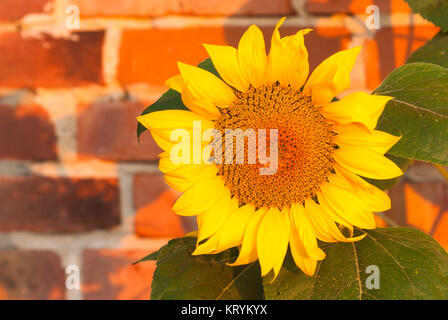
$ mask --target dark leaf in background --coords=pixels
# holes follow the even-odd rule
[[[398,136],[402,134],[402,138],[388,153],[394,156],[410,159],[415,159],[444,165],[448,165],[448,69],[435,64],[425,63],[411,63],[400,67],[393,71],[375,91],[375,94],[388,95],[396,98],[389,101],[379,120],[378,129]]]
[[[442,28],[444,31],[448,31],[448,0],[406,0],[406,1],[414,12],[418,13],[427,20]]]
[[[448,33],[439,32],[434,38],[429,41],[424,45],[412,53],[412,55],[408,58],[407,63],[419,62],[423,62],[435,64],[439,65],[443,67],[448,68]]]
[[[238,257],[238,250],[234,248],[219,254],[195,256],[191,255],[195,248],[197,239],[192,237],[187,237],[172,240],[161,249],[152,283],[151,299],[180,300],[187,299],[198,300],[205,299],[218,300],[263,299],[262,280],[258,263],[235,267],[231,267],[226,263],[232,263]]]
[[[269,277],[265,277],[264,282],[265,298],[270,299],[359,299],[365,300],[376,299],[448,299],[448,254],[436,241],[422,232],[409,228],[379,228],[374,230],[367,231],[367,237],[360,241],[353,243],[346,243],[324,244],[323,248],[327,256],[317,267],[315,275],[311,277],[307,276],[296,267],[289,253],[276,280],[271,283]],[[372,277],[377,266],[379,280],[377,284]],[[379,284],[379,290],[371,286]]]

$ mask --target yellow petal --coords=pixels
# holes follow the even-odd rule
[[[286,208],[282,211],[280,211],[276,208],[270,208],[266,213],[260,225],[257,235],[257,252],[261,269],[261,275],[264,276],[284,259],[287,250],[289,239],[290,228],[289,215]]]
[[[196,230],[189,232],[183,236],[186,237],[193,237],[193,238],[197,237],[198,233],[198,231]]]
[[[173,207],[173,211],[180,215],[189,216],[200,214],[210,208],[214,201],[222,195],[226,189],[222,178],[217,176],[207,176],[202,177],[197,181],[177,199]]]
[[[302,204],[292,204],[290,210],[291,222],[293,222],[294,228],[298,235],[297,242],[299,240],[305,251],[306,252],[301,255],[307,257],[311,257],[318,260],[321,260],[325,258],[325,253],[318,247],[317,242],[316,236],[313,228],[305,212],[305,209]]]
[[[337,223],[345,227],[351,231],[353,231],[353,225],[350,223],[331,208],[327,201],[323,196],[321,191],[319,191],[315,193],[318,200],[319,206],[319,207],[327,213],[331,218],[333,220]]]
[[[337,134],[335,138],[335,143],[339,146],[351,146],[355,147],[368,148],[380,154],[384,154],[402,138],[400,137],[394,136],[385,132],[377,130],[369,130],[363,125],[352,123],[353,124],[341,125],[334,125],[333,129]]]
[[[335,171],[345,185],[349,189],[360,198],[361,198],[369,209],[374,212],[381,212],[389,210],[391,207],[391,201],[388,195],[383,191],[373,185],[372,185],[360,177],[348,171],[339,165],[338,164],[334,164]]]
[[[223,80],[231,86],[240,91],[243,92],[247,90],[249,86],[249,81],[244,75],[241,69],[238,58],[238,50],[230,46],[212,45],[208,44],[204,44],[204,48],[205,47],[216,69]]]
[[[218,243],[218,239],[216,238],[212,238],[214,239],[210,239],[203,243],[197,246],[195,250],[192,253],[192,255],[196,255],[209,254],[216,250],[217,245]]]
[[[216,199],[214,203],[201,215],[201,221],[198,232],[198,242],[210,237],[217,232],[219,228],[223,225],[231,213],[237,209],[238,204],[236,200],[231,198],[229,190],[225,190],[220,197]]]
[[[263,208],[258,210],[253,214],[248,223],[245,231],[240,252],[238,257],[236,261],[230,265],[234,266],[247,264],[258,259],[257,248],[257,233],[261,222],[267,210]]]
[[[265,84],[267,61],[264,38],[260,29],[253,24],[243,35],[239,42],[238,49],[238,57],[242,73],[243,73],[245,77],[253,86],[258,87]]]
[[[180,93],[182,93],[182,90],[185,84],[185,83],[181,75],[179,74],[168,79],[165,83],[168,87]]]
[[[217,232],[214,236],[218,237],[218,244],[216,249],[214,253],[218,253],[241,244],[243,240],[244,233],[249,221],[255,213],[254,205],[245,205],[239,208],[238,208],[231,213],[224,224]]]
[[[271,39],[271,49],[268,57],[267,82],[271,84],[277,81],[284,86],[290,85],[299,90],[305,82],[309,72],[308,53],[304,44],[304,35],[311,31],[310,29],[301,30],[292,36],[281,38],[278,30],[286,18],[282,18],[277,24]]]
[[[352,242],[360,240],[365,237],[365,234],[361,236],[352,238],[344,236],[329,214],[321,207],[323,206],[318,204],[308,198],[305,202],[305,212],[313,227],[317,237],[322,241],[329,242]]]
[[[195,164],[187,164],[189,165],[184,165],[177,168],[164,175],[164,179],[169,186],[178,191],[183,192],[192,186],[196,181],[200,179],[204,176],[212,176],[217,175],[218,169],[215,165]]]
[[[338,215],[342,217],[351,224],[366,229],[374,229],[376,226],[373,214],[374,213],[367,211],[362,200],[350,192],[350,190],[344,188],[334,182],[338,178],[333,176],[329,178],[330,182],[322,185],[321,190],[322,195],[329,205]]]
[[[137,117],[138,122],[139,122],[149,130],[157,130],[161,132],[166,131],[166,130],[171,131],[177,129],[183,129],[192,130],[194,121],[199,121],[201,125],[201,129],[204,130],[214,128],[213,122],[208,120],[207,118],[190,111],[180,110],[165,110],[161,111],[157,111],[153,112]]]
[[[278,30],[283,23],[286,17],[282,17],[278,22],[273,33],[271,40],[271,46],[270,51],[268,57],[267,72],[266,76],[267,80],[267,83],[272,84],[279,80],[283,77],[282,73],[283,69],[282,70],[283,63],[282,58],[283,48],[282,44],[280,40],[281,39],[280,34]]]
[[[211,140],[211,137],[208,141],[202,140],[202,135],[206,130],[210,130],[214,128],[213,122],[202,116],[191,111],[179,110],[164,110],[154,112],[141,116],[137,117],[139,122],[149,129],[154,139],[160,148],[169,152],[166,154],[170,155],[171,148],[179,143],[179,139],[183,139],[183,135],[178,136],[176,133],[182,133],[183,130],[187,139],[189,150],[190,163],[193,163],[195,159],[193,155],[198,154],[201,161],[202,151]],[[199,142],[201,143],[201,149],[194,153],[195,143],[195,135],[198,135]],[[163,165],[167,165],[166,161]]]
[[[167,152],[164,156],[160,158],[159,163],[159,170],[163,173],[167,173],[180,167],[184,165],[185,164],[175,164],[171,161],[169,152]]]
[[[228,107],[236,98],[232,89],[223,81],[211,73],[198,67],[178,62],[179,71],[185,83],[185,85],[182,91],[182,99],[186,106],[191,110],[207,116],[216,117],[220,114],[216,106],[223,108]]]
[[[344,146],[334,152],[333,157],[336,162],[346,169],[363,177],[375,179],[389,179],[397,177],[403,174],[402,170],[393,162],[381,154],[366,148]]]
[[[303,272],[309,276],[313,276],[317,265],[317,260],[309,257],[305,257],[301,254],[304,249],[300,247],[301,245],[297,232],[291,232],[290,239],[289,244],[290,242],[290,247],[292,256],[296,264]]]
[[[287,37],[286,38],[288,41],[287,46],[289,50],[297,53],[291,58],[289,67],[287,70],[286,74],[288,78],[287,82],[294,88],[298,89],[302,88],[308,77],[309,71],[308,52],[305,46],[304,41],[304,36],[312,30],[310,29],[306,29],[299,31],[296,35]]]
[[[199,97],[194,95],[186,83],[182,90],[182,96],[181,94],[182,101],[187,108],[195,113],[203,116],[210,120],[213,120],[219,117],[220,113],[219,110],[214,103],[206,99],[202,99]]]
[[[314,104],[321,106],[328,104],[337,94],[350,87],[350,73],[361,48],[360,46],[347,50],[341,51],[331,56],[324,61],[313,71],[304,88],[304,93],[311,96]]]
[[[332,120],[339,124],[357,123],[361,123],[371,130],[375,129],[379,117],[383,111],[388,101],[394,98],[391,97],[376,95],[372,95],[362,92],[355,92],[344,97],[338,101],[324,105],[321,110],[324,116],[331,120]]]

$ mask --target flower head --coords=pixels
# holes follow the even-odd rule
[[[360,240],[364,236],[346,237],[341,231],[342,227],[352,232],[354,226],[366,229],[376,228],[373,213],[390,209],[390,200],[385,193],[361,178],[388,179],[401,175],[402,171],[384,155],[400,138],[375,129],[377,121],[390,97],[356,92],[334,102],[334,97],[350,86],[350,72],[360,51],[359,47],[339,52],[326,59],[309,75],[308,53],[303,38],[310,30],[302,30],[291,36],[281,37],[278,30],[285,18],[279,21],[272,36],[270,53],[266,55],[262,32],[253,24],[242,37],[237,49],[229,46],[204,45],[220,77],[200,68],[179,63],[180,74],[166,81],[168,86],[181,93],[183,102],[189,110],[169,110],[152,112],[137,119],[150,130],[154,138],[164,151],[161,155],[160,167],[168,184],[183,193],[172,208],[180,215],[196,215],[198,224],[198,245],[193,254],[213,254],[240,245],[240,255],[232,265],[240,265],[259,260],[263,277],[271,270],[278,274],[289,245],[295,264],[307,274],[313,276],[318,260],[325,259],[325,253],[319,248],[317,239],[326,242],[347,242]],[[193,137],[199,135],[199,146],[192,145],[182,151],[183,162],[173,161],[172,155],[179,152],[177,140],[172,137],[175,129],[183,129]],[[242,148],[238,149],[233,136],[228,141],[225,132],[244,132]],[[210,146],[212,161],[204,163],[198,157]],[[273,164],[275,170],[267,174],[262,171]],[[259,142],[251,144],[251,139]]]

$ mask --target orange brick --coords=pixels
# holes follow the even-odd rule
[[[145,103],[138,101],[117,101],[113,102],[95,102],[89,105],[82,105],[78,107],[78,116],[77,123],[78,133],[77,137],[79,157],[83,159],[88,158],[99,158],[108,160],[123,161],[132,161],[155,160],[159,159],[157,155],[163,151],[157,146],[149,132],[142,133],[139,144],[136,134],[137,121],[136,119],[150,103]]]
[[[282,15],[294,13],[290,0],[224,0],[149,0],[135,0],[131,1],[125,0],[71,0],[71,3],[79,6],[81,15],[90,17],[93,16],[137,16],[141,17],[152,16],[159,16],[171,14],[200,15]]]
[[[191,64],[196,64],[207,58],[207,54],[201,43],[228,44],[236,47],[241,36],[247,28],[234,26],[218,27],[202,27],[175,29],[129,30],[123,32],[120,54],[120,63],[118,69],[118,76],[120,81],[125,84],[144,82],[155,85],[162,85],[166,79],[178,73],[176,61],[180,61]],[[310,54],[310,65],[312,69],[324,59],[337,51],[346,48],[350,35],[346,28],[316,28],[316,31],[307,35],[306,41]],[[308,26],[294,26],[288,25],[281,29],[282,36],[292,34]],[[273,27],[261,26],[265,39],[267,50],[269,49]]]
[[[430,181],[432,182],[403,182],[391,189],[392,208],[389,213],[392,219],[402,225],[408,225],[419,229],[434,237],[445,249],[448,249],[448,185],[444,182]]]
[[[379,216],[375,214],[374,217],[376,225],[378,228],[383,227],[387,227],[388,225],[385,221],[384,219],[383,219]]]
[[[406,184],[404,189],[405,193],[407,212],[407,222],[411,225],[418,227],[424,231],[430,233],[437,216],[440,210],[442,194],[443,190],[441,185],[433,183],[427,184]]]
[[[133,183],[134,197],[134,204],[137,211],[135,221],[135,231],[137,235],[144,237],[179,237],[190,231],[188,228],[188,218],[181,217],[175,214],[171,209],[178,195],[175,191],[169,188],[164,181],[161,174],[143,173],[135,174]]]
[[[145,30],[134,30],[124,31],[122,37],[122,45],[120,51],[120,61],[118,69],[119,80],[124,83],[143,82],[147,82],[151,84],[162,85],[166,79],[178,73],[176,64],[176,60],[191,64],[196,64],[208,57],[201,43],[226,44],[226,36],[224,28],[218,27],[207,27],[199,28],[167,29]]]
[[[148,300],[150,297],[152,279],[155,268],[155,261],[148,261],[133,265],[131,264],[159,248],[153,247],[146,250],[123,250],[119,249],[85,250],[83,254],[82,283],[82,290],[84,298],[88,300],[98,299],[107,300]]]
[[[439,27],[429,26],[409,26],[411,27],[399,26],[401,27],[386,28],[378,30],[375,34],[374,39],[368,40],[363,51],[365,60],[367,85],[369,89],[375,89],[388,75],[391,71],[404,64],[412,52],[424,44],[430,39],[439,31]]]
[[[436,228],[435,228],[433,236],[440,244],[443,247],[447,250],[448,250],[448,210],[447,210],[442,213],[442,214]]]
[[[342,13],[357,13],[366,14],[366,8],[370,5],[374,5],[378,6],[380,13],[407,13],[411,11],[407,3],[403,0],[307,0],[307,10],[311,13],[321,14]]]
[[[32,175],[23,177],[0,177],[0,232],[20,230],[39,232],[70,233],[84,232],[101,229],[110,229],[120,224],[118,184],[117,179],[57,178],[36,176]]]
[[[28,14],[33,13],[48,13],[53,6],[53,0],[2,0],[0,3],[0,21],[13,21],[18,20]]]
[[[53,124],[47,112],[41,106],[37,105],[21,104],[17,106],[12,106],[0,103],[0,141],[0,159],[7,159],[32,160],[57,160],[56,145],[56,137]]]
[[[99,84],[103,83],[102,76],[102,47],[104,35],[104,31],[74,32],[74,39],[55,38],[49,35],[44,35],[40,38],[23,38],[19,32],[11,33],[4,33],[0,35],[0,86],[13,87],[36,87],[40,86],[57,87],[65,87],[77,85]]]
[[[6,299],[35,300],[64,299],[65,295],[65,274],[59,256],[53,252],[48,251],[28,250],[0,250],[0,300]]]

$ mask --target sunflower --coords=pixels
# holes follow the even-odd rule
[[[304,36],[312,30],[306,29],[289,36],[281,37],[279,31],[285,17],[278,22],[272,37],[270,51],[267,56],[262,31],[255,25],[250,26],[239,41],[238,48],[218,45],[204,45],[220,77],[200,68],[178,62],[180,74],[168,80],[167,85],[180,93],[184,104],[189,110],[171,110],[157,111],[138,117],[138,121],[150,130],[155,140],[164,151],[160,156],[159,168],[170,186],[183,193],[172,208],[178,215],[197,216],[198,230],[197,246],[193,255],[216,254],[234,246],[239,246],[239,256],[231,265],[243,265],[259,260],[262,277],[273,270],[277,276],[289,247],[296,265],[307,275],[313,275],[318,261],[325,258],[325,253],[318,245],[318,239],[324,242],[351,242],[361,240],[365,235],[353,237],[353,228],[372,229],[376,227],[373,213],[388,210],[391,205],[389,196],[362,178],[389,179],[402,175],[402,170],[383,155],[401,138],[375,129],[378,119],[391,97],[355,92],[338,100],[333,98],[350,86],[350,72],[360,51],[360,47],[338,52],[325,60],[309,75],[308,53],[304,43]],[[185,153],[185,157],[193,159],[189,164],[171,160],[170,155],[178,142],[172,140],[172,130],[184,129],[193,136],[198,133],[194,125],[198,120],[201,124],[199,136],[207,130],[246,129],[276,129],[278,133],[278,149],[277,170],[274,174],[261,175],[259,169],[265,165],[259,161],[255,163],[237,163],[199,162],[193,157],[194,151]],[[200,152],[214,139],[210,138],[200,142]]]

